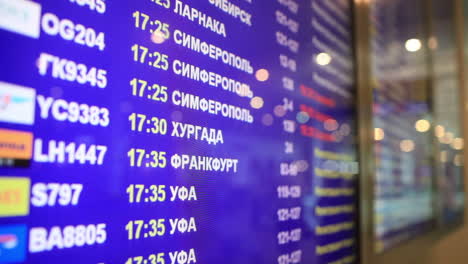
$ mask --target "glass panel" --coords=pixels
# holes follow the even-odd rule
[[[374,115],[373,119],[375,130],[375,157],[376,161],[375,182],[375,251],[382,252],[429,229],[433,221],[433,198],[432,137],[430,131],[433,121],[430,108],[430,92],[428,82],[428,59],[426,46],[425,15],[423,1],[389,0],[371,1],[372,38],[372,77],[374,81]]]
[[[464,204],[463,165],[463,154],[464,142],[461,128],[459,79],[458,72],[455,16],[455,5],[453,1],[448,2],[434,1],[432,10],[432,37],[429,43],[432,52],[434,65],[433,84],[433,101],[434,117],[436,122],[435,133],[437,140],[436,148],[437,152],[436,158],[437,164],[438,199],[440,211],[440,221],[445,225],[452,225],[458,223],[462,220]]]

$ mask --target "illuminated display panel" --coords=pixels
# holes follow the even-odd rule
[[[356,183],[358,168],[356,157],[355,95],[350,2],[343,0],[302,1],[294,0],[259,1],[255,0],[217,1],[140,0],[136,1],[78,0],[52,1],[0,0],[0,159],[0,263],[104,263],[108,264],[279,263],[353,263],[357,262]]]
[[[380,253],[395,246],[401,242],[413,238],[430,229],[434,223],[433,186],[433,137],[431,133],[433,124],[428,83],[428,71],[424,16],[425,9],[422,1],[382,1],[373,1],[371,12],[372,26],[372,57],[374,92],[373,118],[375,139],[375,157],[376,158],[374,216],[375,251]]]

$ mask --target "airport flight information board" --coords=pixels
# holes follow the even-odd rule
[[[124,1],[92,0],[56,0],[52,1],[0,0],[0,224],[0,263],[161,264],[267,263],[290,264],[334,263],[357,263],[356,180],[358,172],[356,149],[355,97],[350,0],[328,0],[146,0]]]

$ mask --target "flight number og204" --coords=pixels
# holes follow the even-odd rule
[[[105,36],[103,32],[96,32],[96,30],[90,27],[86,27],[81,24],[77,24],[72,21],[68,19],[62,19],[58,18],[55,14],[47,13],[43,15],[41,23],[42,28],[45,33],[52,36],[56,36],[58,35],[63,39],[69,41],[73,41],[74,43],[92,48],[96,47],[100,50],[103,51],[105,47]]]

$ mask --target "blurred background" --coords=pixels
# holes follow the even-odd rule
[[[458,0],[449,1],[431,0],[423,1],[385,0],[363,1],[355,0],[358,82],[361,132],[361,161],[373,160],[372,165],[362,164],[362,241],[363,263],[465,263],[468,258],[468,227],[464,225],[466,212],[466,158],[463,152],[467,129],[467,118],[468,103],[466,95],[467,84],[468,40],[468,1]],[[369,110],[365,105],[373,105]],[[363,132],[373,130],[373,134]]]

